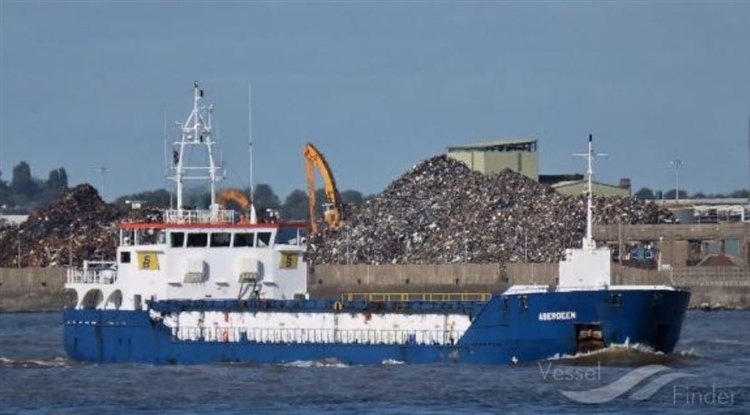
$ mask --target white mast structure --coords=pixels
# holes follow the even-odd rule
[[[583,249],[596,249],[596,244],[593,238],[593,191],[592,187],[593,177],[593,159],[596,157],[606,157],[608,154],[600,153],[595,153],[593,149],[592,139],[592,134],[589,134],[588,149],[587,153],[583,154],[582,153],[572,154],[575,156],[583,157],[587,159],[587,187],[586,191],[587,195],[587,213],[586,234],[583,240]]]
[[[249,145],[248,149],[249,153],[249,167],[250,171],[249,175],[250,185],[250,190],[251,196],[254,191],[253,168],[253,145],[252,122],[252,100],[251,85],[248,81],[248,131]]]
[[[589,135],[588,152],[584,154],[573,154],[587,159],[587,213],[586,234],[583,239],[581,248],[566,249],[566,257],[559,265],[559,286],[568,289],[594,288],[599,289],[609,286],[612,282],[611,273],[611,254],[609,249],[606,245],[597,249],[593,236],[593,159],[598,156],[606,156],[606,154],[600,154],[593,152],[592,135]]]
[[[217,165],[214,159],[214,147],[218,143],[212,139],[213,130],[211,124],[211,117],[213,109],[213,104],[207,106],[203,104],[204,91],[200,89],[197,81],[194,81],[194,106],[185,122],[179,124],[181,129],[181,141],[173,143],[173,156],[172,175],[170,179],[176,181],[177,211],[177,220],[182,221],[186,220],[183,196],[183,186],[185,180],[208,180],[210,184],[211,203],[210,208],[210,221],[217,221],[219,217],[219,206],[216,202],[216,183],[224,178],[223,168]],[[186,149],[193,147],[205,150],[207,157],[207,165],[188,166],[185,160]]]

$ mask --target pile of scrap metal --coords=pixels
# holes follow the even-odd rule
[[[579,246],[585,227],[585,196],[571,197],[557,193],[551,188],[510,170],[488,175],[473,171],[461,162],[441,156],[423,161],[393,182],[381,193],[362,206],[348,213],[347,222],[333,235],[312,234],[307,260],[317,264],[451,263],[464,262],[556,262],[562,259],[566,248]],[[641,199],[616,197],[595,199],[596,224],[634,224],[657,223],[669,212]]]

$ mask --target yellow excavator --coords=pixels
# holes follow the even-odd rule
[[[257,221],[254,207],[250,198],[238,189],[228,188],[222,190],[217,193],[217,203],[225,207],[228,207],[228,203],[233,203],[237,205],[242,213],[246,215],[247,219],[249,219],[251,223],[256,223]]]
[[[311,143],[307,143],[304,147],[303,154],[306,164],[306,172],[308,188],[309,207],[311,228],[312,232],[317,232],[316,213],[315,180],[315,169],[317,169],[322,177],[324,182],[324,189],[327,201],[323,204],[324,210],[323,219],[327,230],[334,231],[340,227],[344,219],[343,214],[343,205],[331,170],[326,160],[321,152]]]

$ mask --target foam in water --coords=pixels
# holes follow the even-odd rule
[[[65,357],[58,356],[50,360],[26,359],[13,359],[2,357],[0,355],[0,368],[50,368],[71,367],[73,363],[72,361]]]
[[[316,368],[320,367],[333,368],[345,368],[349,366],[335,359],[323,359],[325,360],[309,361],[294,361],[280,365],[286,367],[309,368]]]

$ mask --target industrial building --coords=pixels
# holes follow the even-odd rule
[[[560,193],[575,196],[583,194],[586,187],[585,178],[582,174],[546,175],[540,175],[537,150],[537,139],[531,138],[524,138],[520,139],[507,139],[473,143],[448,147],[447,156],[464,163],[473,170],[486,174],[499,173],[506,168],[524,175],[543,184],[547,184]],[[622,179],[619,186],[596,182],[593,185],[594,196],[621,196],[626,197],[631,195],[629,179]]]
[[[538,170],[537,139],[511,139],[509,140],[499,140],[467,144],[448,147],[447,157],[461,161],[474,170],[485,174],[498,173],[507,168],[524,175],[536,181],[539,177]]]

